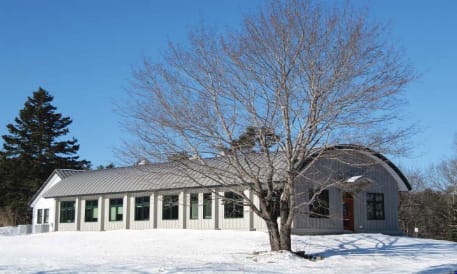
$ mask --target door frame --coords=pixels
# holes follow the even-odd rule
[[[354,197],[353,193],[347,192],[343,192],[342,199],[342,210],[343,230],[346,231],[350,231],[354,232],[355,230],[355,224],[354,203]]]

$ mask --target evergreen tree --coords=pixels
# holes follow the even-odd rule
[[[113,163],[109,163],[109,164],[105,166],[101,165],[97,166],[96,169],[99,170],[107,169],[111,169],[115,168],[115,165]]]
[[[265,149],[269,149],[277,143],[280,138],[274,131],[274,129],[263,127],[248,126],[245,130],[239,137],[238,139],[234,140],[231,144],[231,148],[246,151],[262,151]]]
[[[19,116],[15,118],[15,124],[7,124],[9,135],[3,135],[3,149],[0,153],[1,163],[1,185],[2,193],[0,198],[4,199],[4,205],[10,209],[15,217],[14,223],[27,221],[27,204],[33,195],[55,168],[83,169],[89,168],[90,164],[87,160],[80,160],[77,154],[79,147],[75,138],[68,140],[61,139],[70,132],[68,127],[73,121],[68,117],[63,117],[61,113],[56,113],[57,108],[52,105],[53,96],[40,87],[26,102],[23,109],[19,111]]]

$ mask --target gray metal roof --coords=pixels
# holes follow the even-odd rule
[[[38,190],[29,201],[29,205],[31,205],[34,201],[47,185],[51,179],[56,173],[62,180],[73,175],[74,174],[78,173],[83,172],[83,170],[65,169],[55,169],[51,174],[41,186]]]
[[[109,169],[86,171],[74,174],[58,183],[44,194],[45,198],[58,197],[119,193],[186,188],[220,186],[217,180],[224,180],[224,184],[230,184],[229,180],[233,180],[233,173],[228,170],[228,166],[226,159],[220,158],[204,159],[207,166],[203,166],[195,160],[191,160],[183,162],[175,162],[148,164],[131,167],[125,167]],[[260,175],[262,171],[262,166],[250,166],[251,169],[257,169]],[[249,160],[250,163],[260,163],[263,161],[254,158]],[[205,168],[211,171],[211,177],[202,175],[210,172],[204,172]],[[279,163],[274,166],[284,166]]]
[[[83,172],[84,170],[65,169],[64,169],[56,169],[55,172],[61,179],[64,179],[73,175],[77,173]]]
[[[194,162],[199,160],[189,160],[184,162],[175,162],[148,164],[139,166],[87,171],[74,173],[67,171],[70,175],[54,186],[43,195],[47,198],[103,194],[148,191],[202,187],[221,186],[214,178],[224,181],[224,185],[230,184],[231,179],[235,185],[233,173],[229,169],[229,165],[226,158],[204,159],[210,172],[204,170],[206,167]],[[274,158],[274,165],[276,169],[274,180],[281,180],[284,176],[285,161],[282,154],[275,154],[279,157]],[[262,160],[263,155],[252,155],[249,161],[249,168],[244,164],[244,168],[257,169],[258,175],[262,176],[263,169],[262,165],[265,161]],[[333,147],[336,149],[347,149],[362,150],[362,147],[351,147],[347,145],[343,147]],[[387,159],[374,152],[375,156],[385,161]],[[405,185],[409,186],[407,179],[402,175]],[[201,174],[212,174],[213,178]],[[398,168],[390,166],[398,173]]]

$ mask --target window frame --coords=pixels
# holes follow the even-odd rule
[[[43,222],[43,209],[37,209],[37,221],[36,219],[37,224],[42,224]]]
[[[43,211],[43,224],[48,224],[49,222],[49,208],[45,208]]]
[[[76,207],[75,209],[76,201],[61,201],[60,203],[60,207],[59,222],[62,223],[74,223],[75,221],[75,215]]]
[[[84,218],[84,222],[98,222],[98,199],[93,199],[91,200],[85,200],[85,207],[84,211],[85,215]],[[93,216],[97,215],[96,216],[96,217]]]
[[[134,220],[137,221],[148,221],[150,218],[150,196],[139,196],[135,197],[135,209]]]
[[[198,205],[199,201],[199,194],[197,193],[190,193],[189,198],[189,219],[194,220],[198,219],[198,213],[199,209]]]
[[[367,220],[385,220],[385,197],[384,193],[376,193],[372,192],[368,193],[367,191],[366,198],[366,199]],[[377,199],[380,198],[379,200]]]
[[[330,217],[330,193],[328,189],[323,189],[325,190],[320,190],[320,193],[317,196],[314,201],[310,202],[308,208],[309,206],[309,217],[312,218],[326,219]],[[309,199],[311,200],[315,193],[319,191],[319,190],[309,189]]]
[[[124,211],[123,205],[124,203],[123,198],[110,198],[109,201],[109,220],[110,222],[114,222],[123,221]],[[115,213],[114,215],[115,217],[113,219],[113,209],[115,209]],[[120,210],[118,209],[121,209],[121,212],[119,212]]]
[[[203,209],[202,216],[203,214],[203,219],[212,219],[212,203],[213,199],[212,194],[211,192],[207,193],[203,193]]]
[[[162,198],[162,220],[166,220],[171,221],[180,219],[179,218],[179,195],[175,194],[172,194],[168,195],[163,195]]]
[[[244,200],[242,196],[236,193],[231,191],[226,191],[228,192],[224,192],[223,205],[224,203],[224,219],[239,219],[244,218]]]

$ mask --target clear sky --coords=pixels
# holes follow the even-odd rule
[[[94,166],[120,162],[114,149],[120,146],[122,138],[128,136],[119,125],[120,116],[114,111],[114,103],[123,101],[127,97],[125,89],[129,86],[132,69],[140,65],[144,57],[157,58],[170,41],[185,42],[188,31],[199,25],[202,21],[222,28],[240,25],[242,14],[253,12],[263,2],[259,0],[198,0],[78,1],[38,1],[2,0],[0,7],[0,135],[7,134],[6,125],[14,120],[27,98],[40,86],[50,92],[55,98],[54,103],[60,112],[74,120],[69,133],[80,141],[80,157],[92,161]],[[352,1],[356,6],[367,6],[373,18],[383,22],[390,22],[392,40],[402,49],[422,77],[407,88],[409,103],[402,113],[406,123],[418,123],[422,131],[410,139],[415,149],[408,158],[392,158],[402,168],[425,167],[454,154],[453,140],[457,130],[457,1],[449,0],[426,1],[410,0],[399,1],[389,0],[371,0],[367,1]]]

